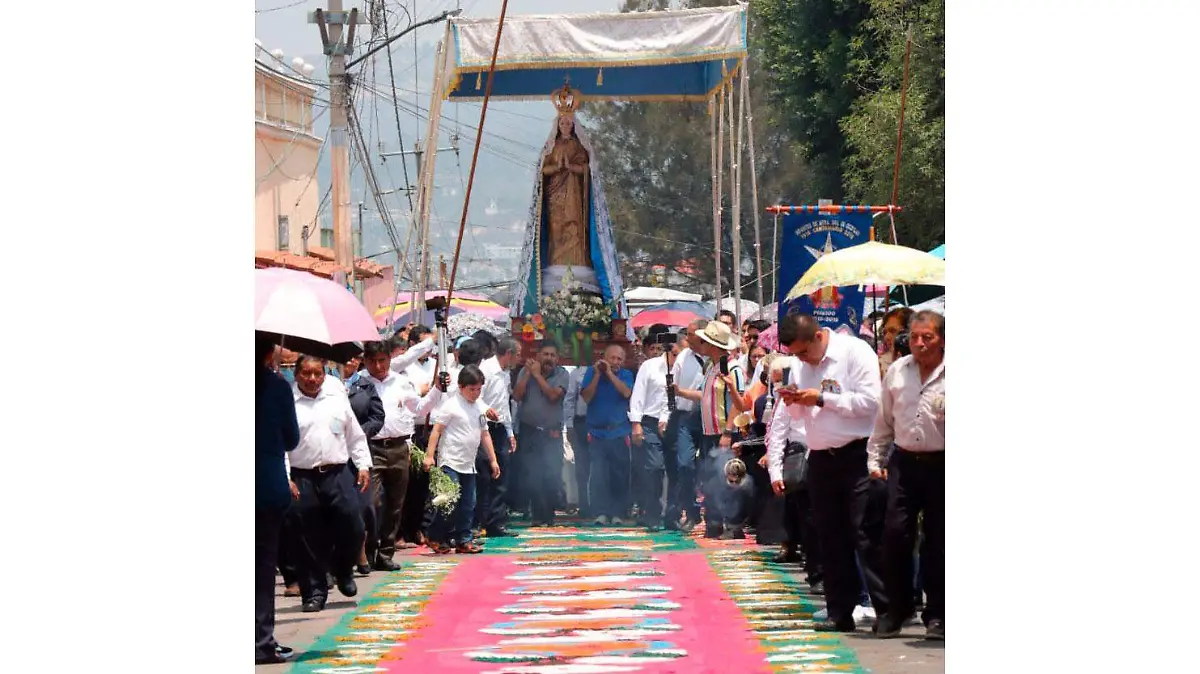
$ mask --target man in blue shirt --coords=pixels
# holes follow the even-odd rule
[[[591,460],[591,473],[588,487],[592,510],[598,514],[593,524],[623,526],[621,516],[627,514],[630,508],[630,437],[632,426],[628,419],[629,401],[635,381],[633,372],[624,368],[626,357],[625,349],[617,344],[611,344],[605,349],[603,358],[586,372],[581,383],[581,396],[587,404],[587,422]]]

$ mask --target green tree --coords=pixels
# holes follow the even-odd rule
[[[789,130],[812,169],[805,202],[827,197],[841,203],[846,197],[842,175],[843,162],[849,150],[841,124],[861,95],[876,86],[878,53],[873,34],[863,31],[863,25],[870,17],[870,3],[866,0],[758,0],[753,6],[759,28],[756,33],[758,62],[771,73],[771,121]]]
[[[710,120],[707,103],[660,103],[618,102],[614,103],[590,103],[582,110],[601,168],[626,286],[648,284],[654,264],[672,267],[685,262],[695,270],[688,283],[672,286],[685,290],[699,291],[714,282]],[[778,201],[793,202],[801,197],[801,188],[809,178],[796,143],[787,131],[770,124],[765,92],[771,85],[770,74],[759,67],[751,71],[750,107],[755,113],[756,172],[759,178],[760,209]],[[742,266],[753,270],[754,248],[753,218],[749,172],[744,169],[742,199]],[[724,206],[722,254],[723,289],[732,285],[732,209],[727,196]],[[621,11],[661,10],[671,3],[662,0],[626,0]],[[764,216],[762,239],[765,272],[770,273],[771,249],[770,219]],[[725,0],[691,2],[692,7],[733,4]],[[728,186],[728,140],[726,136],[723,171]],[[752,284],[743,291],[743,296],[752,297],[755,289]],[[770,275],[763,280],[769,296]],[[743,275],[744,285],[755,277]]]
[[[887,45],[879,69],[881,76],[880,89],[855,101],[852,112],[840,121],[850,150],[842,166],[847,195],[858,202],[887,203],[891,200],[907,34],[906,24],[912,27],[913,37],[897,199],[905,209],[896,219],[897,238],[901,244],[926,250],[944,242],[945,130],[944,1],[930,0],[908,3],[897,0],[871,0],[872,14],[864,26],[878,44]],[[877,239],[890,240],[890,233],[877,232]]]

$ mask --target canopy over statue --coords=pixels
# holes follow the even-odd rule
[[[707,101],[723,83],[727,83],[747,53],[747,23],[746,5],[667,11],[507,17],[502,32],[491,99],[542,99],[567,81],[587,99],[632,100]],[[452,48],[448,52],[445,97],[454,100],[473,100],[483,98],[497,30],[498,20],[455,17],[448,22]]]
[[[497,48],[498,19],[451,17],[438,52],[439,63],[430,108],[427,143],[436,144],[443,101],[481,100],[490,87],[490,100],[554,100],[559,114],[538,157],[521,267],[510,313],[515,317],[537,313],[540,300],[561,286],[567,273],[587,292],[596,293],[619,319],[628,316],[604,191],[603,168],[575,114],[583,100],[715,101],[719,92],[733,92],[733,83],[747,57],[747,5],[668,11],[566,15],[506,16]],[[425,153],[418,195],[422,220],[426,219],[427,197],[437,153]],[[494,46],[496,50],[495,71],[489,75]]]

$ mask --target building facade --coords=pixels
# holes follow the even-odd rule
[[[321,194],[316,175],[322,139],[313,134],[313,101],[317,90],[315,86],[256,59],[255,66],[255,251],[286,251],[304,256],[306,243],[301,235],[307,225],[312,232],[307,243],[320,246],[319,225],[316,221]]]

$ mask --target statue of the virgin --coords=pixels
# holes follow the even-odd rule
[[[554,126],[539,157],[518,285],[515,289],[512,307],[513,315],[527,315],[537,313],[540,298],[554,292],[563,286],[565,278],[569,277],[581,292],[600,295],[605,302],[618,302],[623,306],[623,286],[617,262],[615,245],[595,155],[584,130],[577,122],[575,114],[582,102],[579,92],[565,86],[550,96],[558,112]]]

